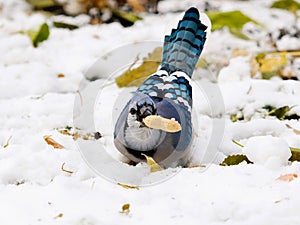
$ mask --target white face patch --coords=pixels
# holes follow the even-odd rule
[[[152,129],[147,127],[143,124],[141,122],[137,121],[137,117],[136,114],[131,114],[129,111],[127,118],[127,122],[128,126],[125,130],[125,140],[129,148],[130,148],[141,151],[146,151],[154,149],[159,144],[161,139],[162,139],[162,132],[159,130]]]

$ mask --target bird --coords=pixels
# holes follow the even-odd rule
[[[155,162],[165,168],[181,166],[185,166],[188,160],[188,153],[191,148],[193,136],[193,130],[191,114],[193,105],[191,79],[194,70],[204,46],[206,39],[206,32],[207,26],[201,22],[199,12],[197,8],[191,7],[184,13],[183,18],[179,21],[176,29],[172,29],[171,34],[164,37],[162,61],[160,66],[156,72],[148,77],[132,94],[132,96],[121,112],[115,124],[114,131],[114,144],[120,153],[136,164],[145,161],[145,155],[153,158]],[[175,120],[181,125],[181,130],[176,132],[169,132],[164,130],[151,128],[145,124],[144,119],[150,115],[156,115],[165,118]]]

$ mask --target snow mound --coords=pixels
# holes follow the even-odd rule
[[[268,135],[266,136],[256,136],[249,138],[244,148],[244,153],[248,158],[248,159],[254,163],[260,164],[273,167],[278,166],[287,165],[288,160],[291,156],[291,152],[288,143],[284,139]]]

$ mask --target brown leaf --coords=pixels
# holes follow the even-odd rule
[[[64,217],[63,216],[62,212],[61,214],[60,212],[58,215],[53,218],[56,219]]]
[[[133,11],[139,12],[143,12],[146,11],[143,5],[141,4],[145,1],[139,0],[127,0],[127,3],[132,7]]]
[[[64,74],[60,73],[56,76],[59,78],[64,78],[66,76]]]
[[[284,174],[286,175],[282,175],[276,179],[282,181],[290,182],[299,177],[298,176],[297,174]]]
[[[64,146],[53,140],[49,135],[46,135],[45,134],[44,139],[48,145],[50,145],[57,149],[63,149],[64,147]]]
[[[130,204],[126,203],[128,204],[124,204],[122,207],[122,210],[119,212],[122,214],[128,215],[130,211]]]
[[[59,130],[57,131],[64,135],[67,135],[71,136],[72,134],[66,129],[62,130]]]

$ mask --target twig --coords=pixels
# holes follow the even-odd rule
[[[64,162],[61,167],[61,170],[67,173],[72,174],[75,172],[68,170],[64,169],[65,162]]]
[[[242,148],[245,146],[243,145],[238,142],[234,140],[232,140],[232,142]]]

